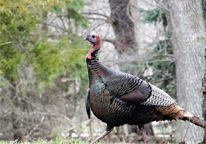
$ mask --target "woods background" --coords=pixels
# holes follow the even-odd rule
[[[177,100],[179,105],[197,116],[202,117],[203,96],[201,90],[205,67],[204,54],[206,46],[205,28],[206,14],[204,0],[200,1],[193,0],[181,1],[175,0],[171,1],[153,0],[155,1],[143,0],[71,0],[45,0],[41,1],[19,0],[14,1],[0,0],[0,140],[29,140],[62,138],[69,139],[73,137],[80,138],[84,141],[87,142],[93,139],[105,129],[105,124],[93,116],[89,121],[86,115],[84,101],[88,87],[88,80],[85,57],[91,46],[89,43],[83,41],[83,39],[89,31],[94,31],[100,35],[102,39],[102,48],[100,54],[100,59],[104,64],[113,69],[123,71],[137,76],[159,87],[164,90]],[[206,140],[206,134],[202,129],[187,122],[156,122],[147,125],[148,137],[151,143],[175,142],[197,143]],[[143,142],[142,138],[136,126],[129,126],[125,125],[115,129],[110,136],[104,139],[105,141],[116,142]]]

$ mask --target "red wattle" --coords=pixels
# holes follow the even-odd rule
[[[91,60],[92,57],[90,53],[89,52],[86,56],[86,58]]]
[[[91,60],[92,58],[91,54],[96,50],[96,46],[93,46],[86,56],[86,58]]]

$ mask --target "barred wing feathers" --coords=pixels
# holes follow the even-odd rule
[[[148,99],[151,94],[151,88],[149,84],[141,79],[132,75],[120,72],[114,71],[113,70],[113,74],[104,79],[105,88],[109,91],[110,95],[123,101],[129,104],[133,104],[135,105],[139,104],[144,101]]]
[[[175,100],[165,92],[157,87],[151,84],[150,85],[152,90],[151,95],[147,100],[142,103],[141,104],[141,105],[145,105],[150,106],[150,105],[159,106],[170,106],[170,105],[175,103]]]

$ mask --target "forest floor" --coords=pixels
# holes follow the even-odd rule
[[[0,144],[83,144],[87,142],[85,142],[80,139],[73,139],[73,138],[69,140],[60,138],[59,139],[51,140],[50,141],[46,140],[40,140],[28,142],[28,141],[23,142],[11,141],[0,141]]]
[[[87,143],[88,144],[90,142],[77,138],[72,138],[68,140],[68,139],[61,138],[57,138],[53,140],[43,140],[29,141],[18,142],[16,141],[1,141],[0,139],[0,144],[83,144]],[[125,140],[120,141],[118,140],[114,137],[109,137],[111,138],[105,138],[104,141],[97,143],[100,144],[113,144],[111,143],[120,144],[129,144],[133,143],[140,144],[144,144],[143,139],[138,137],[134,138],[134,139],[130,137],[129,143],[127,138],[127,136]],[[152,136],[148,136],[147,139],[148,140],[147,144],[173,144],[175,143],[175,139],[173,138],[159,138]]]

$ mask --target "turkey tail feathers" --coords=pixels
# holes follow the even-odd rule
[[[186,111],[182,108],[174,104],[173,104],[169,106],[164,106],[158,107],[155,109],[161,113],[163,118],[159,120],[173,120],[172,119],[176,120],[178,119],[190,121],[192,123],[203,128],[205,128],[205,121],[202,119]],[[169,116],[169,118],[167,117],[164,119],[164,115],[165,116]]]
[[[204,120],[199,118],[199,117],[193,115],[188,112],[184,111],[183,117],[181,118],[180,119],[189,121],[194,124],[203,128],[205,128],[205,124]]]

